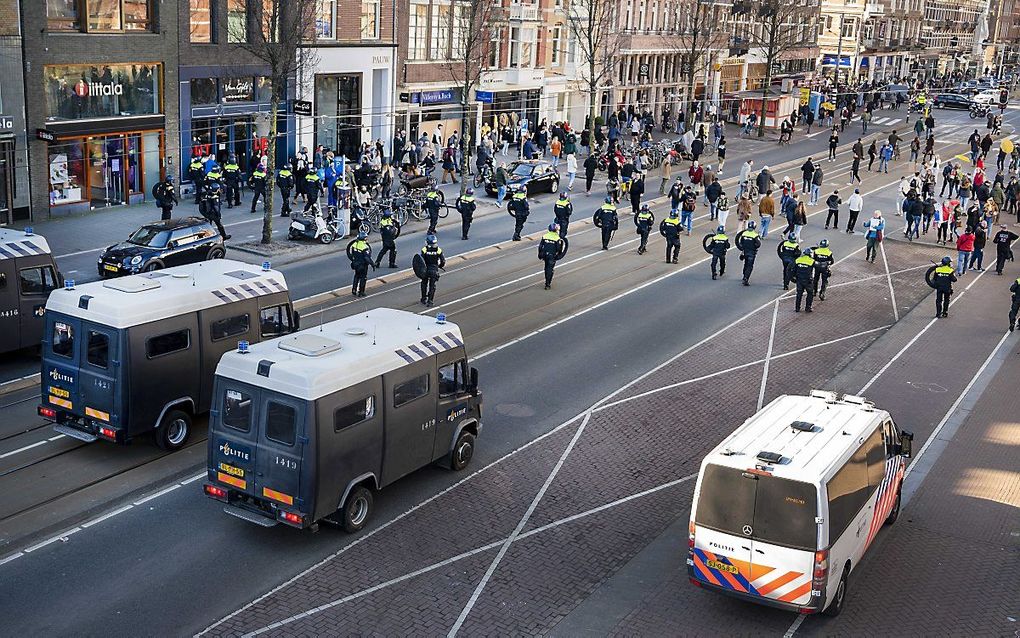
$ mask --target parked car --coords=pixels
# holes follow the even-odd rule
[[[932,105],[936,108],[946,108],[966,110],[970,108],[972,102],[969,98],[963,95],[948,93],[935,95],[932,100]]]
[[[560,178],[559,174],[549,161],[538,160],[520,160],[511,163],[507,168],[508,180],[508,191],[514,191],[523,187],[527,189],[527,194],[531,196],[540,193],[556,193],[559,189]],[[498,189],[491,179],[485,184],[486,193],[490,196],[496,196]]]
[[[99,258],[97,266],[100,277],[106,278],[157,270],[165,268],[225,257],[226,251],[223,240],[212,223],[202,217],[188,217],[155,222],[144,225],[136,231],[125,241],[106,248]]]
[[[971,97],[972,101],[981,104],[991,104],[998,101],[999,93],[996,89],[989,89],[980,92]]]

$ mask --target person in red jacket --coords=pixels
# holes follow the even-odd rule
[[[700,185],[703,179],[704,171],[697,161],[694,161],[688,172],[691,183],[696,187]]]
[[[974,249],[975,236],[972,228],[968,226],[963,234],[960,235],[957,241],[957,276],[962,276],[966,271],[970,256]]]

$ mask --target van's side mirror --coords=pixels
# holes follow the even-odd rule
[[[469,390],[473,396],[478,394],[478,370],[473,367],[470,370],[470,383]]]
[[[59,271],[57,271],[57,287],[59,288],[63,288],[65,281],[64,275]]]
[[[913,434],[907,431],[901,431],[900,434],[898,447],[902,456],[906,458],[911,458]]]
[[[297,310],[293,310],[292,314],[293,320],[293,330],[295,331],[300,330],[300,314]]]

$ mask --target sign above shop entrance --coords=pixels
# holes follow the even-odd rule
[[[12,131],[14,128],[14,121],[12,116],[6,116],[0,115],[0,132]]]
[[[476,101],[483,103],[489,104],[493,103],[494,99],[494,92],[490,91],[482,91],[476,90],[475,95]]]
[[[313,107],[312,102],[301,100],[291,100],[291,110],[294,115],[308,116],[312,116],[312,111]]]
[[[223,103],[246,102],[254,101],[254,83],[252,78],[247,77],[243,78],[231,78],[222,80],[223,98]]]

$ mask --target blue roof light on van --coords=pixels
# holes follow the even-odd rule
[[[267,260],[262,262],[262,271],[265,272],[269,272],[271,269],[271,262]]]
[[[24,228],[24,234],[27,236],[32,236],[33,234],[33,227],[29,226],[28,226]]]
[[[440,325],[445,325],[447,317],[445,313],[438,313],[436,317],[436,323]]]
[[[237,349],[240,354],[247,354],[249,351],[249,342],[246,340],[238,341],[238,345]]]
[[[71,279],[66,279],[65,282],[65,287],[64,285],[65,290],[74,290],[75,288],[75,280]]]

